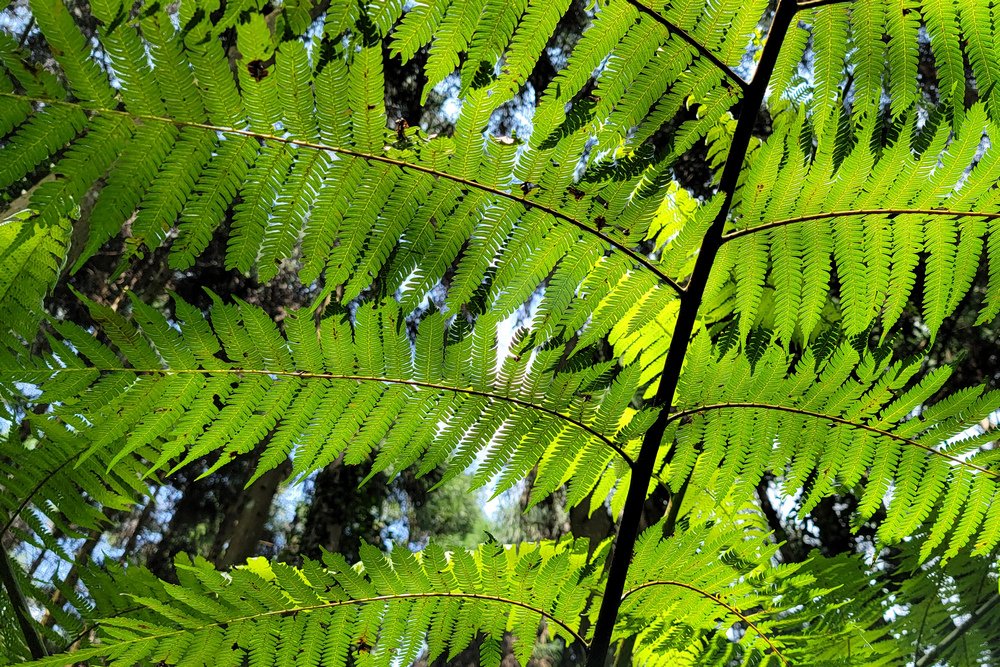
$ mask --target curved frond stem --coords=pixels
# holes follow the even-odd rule
[[[0,526],[0,538],[7,535],[8,531],[16,520],[31,501],[31,500],[39,490],[61,471],[71,463],[75,461],[75,457],[71,456],[51,470],[36,483],[29,493],[22,498],[16,509],[2,526]]]
[[[669,586],[682,588],[693,592],[723,607],[743,622],[759,636],[771,649],[785,665],[791,665],[773,642],[759,627],[737,608],[727,603],[719,597],[709,592],[687,583],[669,580],[657,580],[644,583],[628,590],[621,596],[622,603],[630,596],[646,589],[661,586]]]
[[[369,376],[297,371],[231,368],[225,369],[145,369],[121,367],[95,369],[91,367],[48,369],[50,373],[80,372],[97,370],[103,373],[131,373],[145,375],[204,375],[208,376],[237,375],[269,376],[352,381],[404,385],[422,389],[436,390],[481,397],[492,400],[505,402],[552,416],[564,421],[600,440],[608,447],[618,454],[630,467],[634,467],[634,461],[618,444],[582,421],[552,409],[522,399],[469,388],[457,387],[443,384],[407,379]]]
[[[272,134],[165,117],[140,114],[114,109],[88,107],[72,102],[0,92],[0,97],[6,97],[32,103],[63,105],[81,109],[90,114],[106,114],[123,116],[134,120],[164,123],[179,127],[188,127],[291,145],[394,166],[401,169],[414,171],[457,183],[466,187],[519,203],[526,208],[536,209],[577,228],[609,245],[652,273],[662,282],[668,285],[679,295],[683,294],[683,288],[647,258],[593,227],[557,209],[489,185],[404,160]]]
[[[575,630],[566,622],[544,610],[524,602],[494,595],[474,593],[446,592],[425,592],[421,593],[405,593],[332,601],[324,603],[270,611],[230,619],[193,628],[186,628],[172,632],[150,635],[114,644],[116,648],[146,641],[159,640],[183,634],[236,623],[277,616],[281,617],[285,616],[349,606],[384,603],[398,600],[443,598],[476,600],[499,603],[521,608],[545,618],[562,628],[584,647],[589,645],[585,637]]]
[[[59,652],[64,653],[68,652],[79,642],[90,633],[95,631],[100,625],[99,619],[84,625],[64,646]],[[120,610],[113,614],[107,616],[102,620],[108,620],[121,617],[131,613],[142,611],[144,607],[137,605]]]
[[[637,9],[642,14],[648,16],[696,50],[700,56],[711,62],[717,68],[745,94],[749,85],[747,81],[737,74],[710,50],[686,31],[664,17],[656,11],[639,0],[627,0],[627,2]]]
[[[0,538],[5,537],[14,523],[35,496],[44,486],[64,469],[72,463],[78,461],[77,456],[71,453],[65,460],[53,468],[41,478],[38,481],[26,495],[22,498],[17,507],[8,519],[0,528]]]
[[[803,11],[836,4],[847,4],[853,0],[811,0],[813,1],[800,2],[796,5],[798,10]]]
[[[891,209],[865,209],[834,211],[800,216],[778,220],[747,228],[734,231],[723,236],[723,243],[751,234],[792,224],[811,221],[847,217],[877,215],[884,215],[894,217],[902,215],[914,215],[956,217],[974,217],[988,220],[995,219],[1000,219],[1000,213],[961,211],[942,209],[919,209],[893,208]]]
[[[730,409],[756,409],[783,412],[818,419],[869,432],[925,451],[936,456],[944,458],[955,464],[987,475],[1000,480],[1000,473],[973,464],[912,439],[875,427],[849,420],[844,418],[799,408],[762,403],[744,402],[725,403],[712,404],[679,411],[672,413],[668,421],[672,421],[696,414],[712,411]]]

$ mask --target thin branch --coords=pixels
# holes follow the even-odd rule
[[[791,224],[826,219],[875,215],[883,215],[893,217],[904,215],[913,215],[955,217],[975,217],[989,220],[994,219],[1000,219],[1000,213],[996,213],[961,211],[942,209],[921,209],[887,208],[885,209],[868,209],[846,210],[813,214],[783,219],[731,232],[723,236],[723,242],[728,242],[747,235]]]
[[[768,476],[761,479],[755,487],[755,492],[761,510],[776,541],[779,545],[778,549],[784,563],[795,563],[796,559],[788,538],[788,533],[767,494],[768,488]]]
[[[33,660],[38,660],[48,655],[45,647],[34,626],[26,600],[21,590],[6,550],[0,541],[0,582],[5,590],[12,610]]]
[[[724,601],[719,597],[690,584],[682,582],[667,580],[657,580],[644,583],[625,592],[620,600],[624,602],[628,597],[645,589],[661,586],[668,586],[679,587],[696,593],[723,607],[736,616],[758,635],[771,649],[785,665],[791,665],[788,661],[768,636],[740,610]]]
[[[78,459],[72,455],[50,471],[39,480],[31,490],[21,501],[16,509],[0,529],[0,540],[5,535],[37,492],[50,480],[59,472],[73,462]]]
[[[626,0],[641,13],[651,18],[672,33],[691,46],[698,52],[700,56],[708,60],[714,65],[733,83],[745,94],[749,86],[748,82],[737,74],[710,50],[687,32],[639,0]]]
[[[915,640],[914,655],[913,660],[915,666],[918,662],[920,657],[921,643],[927,620],[934,598],[932,597],[928,597],[925,608],[917,633]]]
[[[420,389],[429,389],[481,397],[508,403],[547,414],[567,422],[600,440],[619,455],[630,467],[634,467],[634,461],[617,443],[585,423],[577,419],[552,409],[521,399],[489,392],[422,381],[397,378],[298,371],[234,368],[212,369],[147,369],[122,367],[112,368],[72,367],[64,367],[38,371],[28,371],[35,374],[46,373],[51,374],[81,372],[128,373],[143,375],[205,375],[209,376],[242,375],[271,376],[381,383],[411,386]]]
[[[862,430],[918,448],[940,457],[944,458],[956,464],[979,472],[1000,480],[1000,473],[973,464],[912,439],[881,429],[835,416],[793,407],[749,402],[733,402],[707,405],[679,411],[671,414],[669,421],[674,421],[684,417],[715,410],[734,409],[755,409],[776,411],[814,418]]]
[[[130,613],[142,611],[147,608],[142,606],[136,605],[118,611],[97,621],[93,621],[83,626],[81,630],[66,644],[59,653],[67,653],[79,642],[88,634],[94,631],[100,626],[101,620],[108,620],[124,616]]]
[[[36,21],[34,15],[32,15],[21,36],[18,42],[18,48],[23,48],[31,32],[35,25]]]
[[[88,113],[117,115],[136,120],[165,123],[180,127],[189,127],[297,146],[390,165],[406,170],[410,170],[457,183],[465,187],[488,193],[546,213],[575,227],[595,237],[608,244],[651,272],[661,281],[671,287],[679,296],[684,291],[679,284],[664,273],[647,258],[591,226],[557,209],[501,189],[421,165],[394,158],[277,135],[210,124],[102,108],[89,108],[72,102],[0,92],[0,96],[36,103],[62,105],[82,109]]]
[[[798,10],[803,11],[836,4],[848,4],[853,0],[811,0],[813,1],[800,2],[796,5]]]
[[[956,627],[933,648],[916,661],[915,667],[929,667],[937,663],[938,659],[944,651],[961,638],[976,624],[984,618],[1000,601],[1000,594],[993,594],[990,598],[971,613],[968,619]]]

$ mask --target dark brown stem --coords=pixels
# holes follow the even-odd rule
[[[608,573],[604,596],[598,615],[587,667],[604,667],[607,661],[632,555],[638,535],[643,507],[663,435],[670,419],[670,409],[704,292],[717,254],[722,245],[726,222],[733,204],[737,183],[752,139],[754,126],[776,63],[779,50],[796,13],[796,4],[787,0],[779,0],[766,42],[755,74],[740,105],[740,114],[719,186],[725,197],[722,207],[704,237],[689,284],[682,296],[680,308],[654,402],[660,409],[657,419],[644,436],[629,485]]]
[[[43,658],[48,654],[32,620],[27,602],[21,590],[11,562],[6,550],[0,541],[0,582],[5,590],[12,610],[27,646],[33,659],[38,660]]]
[[[24,30],[18,42],[18,47],[23,48],[31,32],[35,25],[35,18],[36,17],[32,16]]]
[[[799,3],[798,9],[803,11],[836,4],[846,4],[852,0],[813,0]]]

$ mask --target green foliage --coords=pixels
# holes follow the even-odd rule
[[[44,318],[43,300],[57,280],[68,248],[70,232],[69,221],[61,220],[51,226],[37,227],[32,224],[30,212],[21,212],[0,223],[0,320],[3,324],[0,336],[3,345],[15,349],[35,336],[39,322]]]
[[[859,520],[865,521],[886,507],[879,535],[887,543],[897,542],[919,530],[933,516],[931,531],[920,553],[925,559],[948,538],[945,558],[955,556],[979,532],[974,552],[988,555],[997,545],[996,531],[983,515],[999,491],[994,452],[982,448],[994,438],[976,427],[997,409],[998,393],[981,387],[966,388],[937,403],[928,402],[946,382],[953,369],[943,366],[919,378],[920,362],[893,362],[881,352],[860,354],[848,343],[827,350],[818,345],[791,361],[779,347],[770,346],[757,360],[731,351],[720,357],[704,336],[693,341],[688,362],[698,369],[683,376],[677,404],[665,437],[672,451],[665,475],[676,488],[685,483],[702,492],[718,495],[739,479],[756,486],[766,471],[781,471],[785,494],[803,493],[799,511],[806,513],[837,488],[855,490],[860,499]],[[955,524],[960,507],[964,518]],[[931,515],[939,502],[942,510]]]
[[[455,655],[481,633],[486,637],[480,650],[484,665],[499,665],[499,645],[508,628],[518,632],[517,655],[528,657],[541,622],[550,634],[570,643],[576,640],[590,587],[597,584],[597,570],[590,565],[585,543],[559,542],[510,548],[491,540],[473,551],[448,551],[433,543],[417,554],[398,548],[388,556],[367,545],[362,548],[362,561],[355,567],[336,554],[325,553],[322,562],[308,561],[300,568],[255,558],[227,573],[217,572],[207,561],[182,559],[175,563],[179,584],[154,581],[138,567],[128,573],[120,589],[140,610],[135,616],[101,621],[102,643],[79,652],[75,659],[102,657],[119,665],[161,660],[170,664],[331,665],[354,664],[377,665],[408,664],[423,652],[426,640],[429,659]],[[35,664],[61,664],[58,657]]]
[[[284,333],[260,309],[240,302],[231,306],[213,295],[215,303],[208,316],[176,298],[176,322],[133,298],[134,319],[129,320],[93,302],[87,305],[111,345],[100,344],[86,330],[68,323],[52,323],[60,338],[50,338],[51,354],[30,361],[30,369],[7,357],[1,372],[6,381],[29,382],[16,398],[21,405],[57,405],[51,412],[27,416],[41,438],[65,439],[67,422],[73,425],[79,484],[92,455],[114,470],[119,463],[173,471],[208,454],[216,458],[204,475],[262,444],[264,449],[251,482],[292,456],[292,474],[304,477],[342,456],[348,464],[368,463],[372,475],[384,471],[394,474],[414,464],[423,475],[447,462],[450,478],[475,462],[475,486],[495,481],[498,494],[534,472],[535,498],[543,497],[569,481],[571,505],[584,501],[599,484],[606,495],[627,469],[626,451],[642,432],[629,428],[628,400],[636,391],[637,374],[626,369],[616,376],[609,364],[576,372],[554,372],[559,351],[528,353],[523,344],[497,356],[494,321],[482,316],[468,335],[446,333],[441,314],[427,315],[411,342],[398,308],[361,306],[350,319],[332,314],[318,321],[310,311],[293,312],[284,320]],[[35,458],[35,451],[18,458]]]
[[[141,4],[94,0],[79,17],[61,0],[34,0],[29,7],[53,59],[40,66],[12,34],[0,36],[0,192],[14,205],[0,226],[0,502],[4,565],[53,619],[41,629],[48,647],[74,650],[41,662],[92,661],[114,664],[399,665],[451,655],[477,642],[483,664],[500,665],[508,632],[517,658],[527,662],[540,635],[588,651],[602,665],[609,645],[634,664],[975,664],[996,659],[996,564],[1000,531],[996,418],[1000,396],[988,383],[956,390],[947,383],[953,367],[893,358],[888,345],[905,320],[938,340],[957,313],[973,308],[984,325],[1000,314],[1000,12],[995,2],[960,0],[792,1],[611,0],[586,7],[586,26],[571,48],[552,38],[572,8],[568,0],[389,0]],[[472,550],[364,548],[358,565],[332,554],[298,568],[257,559],[227,572],[181,557],[173,585],[138,567],[93,569],[53,600],[5,549],[8,543],[34,546],[69,561],[64,542],[96,532],[178,470],[208,456],[207,475],[237,458],[256,457],[251,483],[279,468],[299,480],[337,460],[374,474],[443,470],[445,483],[470,470],[472,485],[499,494],[530,482],[529,503],[538,504],[564,487],[567,506],[608,512],[618,524],[617,545],[571,541],[505,546],[492,539]],[[45,298],[103,253],[115,254],[118,275],[164,259],[173,271],[188,271],[219,243],[225,268],[264,282],[293,275],[314,302],[310,308],[261,307],[213,293],[206,312],[180,298],[146,293],[110,306],[81,294],[91,319],[77,322],[45,307]],[[856,554],[783,565],[766,496],[773,489],[800,518],[830,498],[857,497],[853,527],[872,525],[872,564]],[[453,88],[460,106],[454,126],[434,135],[389,116],[385,91],[397,59],[422,61],[423,101]],[[10,618],[21,605],[6,581],[0,591],[0,659],[44,658]],[[498,118],[528,117],[524,136],[499,136]],[[952,634],[968,630],[968,657],[958,656]],[[664,519],[643,511],[666,497]]]
[[[896,126],[897,137],[884,145],[874,145],[875,121],[862,118],[856,136],[820,134],[815,158],[806,160],[801,147],[803,115],[777,119],[775,132],[750,161],[734,209],[734,244],[725,248],[720,260],[733,266],[742,334],[757,323],[760,304],[770,286],[776,309],[774,319],[782,339],[789,342],[795,330],[807,341],[815,331],[828,296],[831,259],[839,277],[842,326],[850,336],[868,330],[879,317],[886,332],[896,324],[916,287],[923,293],[923,321],[935,333],[971,287],[984,237],[997,215],[989,213],[997,196],[996,124],[990,121],[982,104],[968,108],[960,132],[939,121],[916,129],[910,120]],[[983,306],[981,322],[996,317],[998,287],[994,280]],[[915,270],[921,259],[927,264],[923,285],[917,285]],[[990,264],[1000,261],[989,251]],[[774,188],[761,186],[774,179]],[[985,139],[992,148],[983,151]],[[760,233],[741,234],[760,228]]]

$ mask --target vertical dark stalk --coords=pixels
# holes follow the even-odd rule
[[[9,559],[6,549],[0,543],[0,582],[6,591],[12,611],[17,621],[26,644],[34,660],[39,660],[47,655],[44,645],[36,630],[31,618],[29,608],[19,585],[12,565]]]
[[[719,187],[725,194],[724,204],[704,237],[689,284],[681,296],[681,305],[654,401],[661,408],[658,418],[644,435],[640,451],[635,462],[609,569],[607,582],[590,649],[587,667],[602,667],[606,665],[628,571],[638,534],[643,506],[663,434],[669,421],[670,409],[698,312],[712,267],[723,241],[725,226],[732,205],[737,184],[753,134],[753,129],[777,60],[778,53],[797,10],[795,0],[779,0],[756,72],[739,106],[739,117]]]

